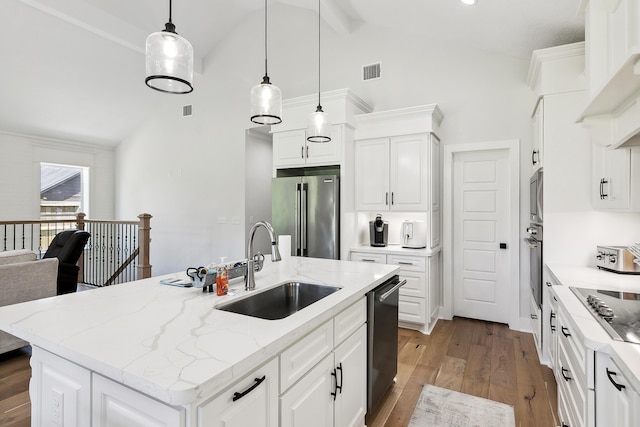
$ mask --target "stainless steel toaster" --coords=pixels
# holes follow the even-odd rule
[[[640,265],[633,262],[635,258],[626,246],[597,246],[596,262],[596,266],[601,269],[612,271],[617,273],[634,274],[640,274]]]

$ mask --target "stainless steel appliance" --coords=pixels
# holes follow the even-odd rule
[[[543,224],[543,169],[539,168],[532,176],[530,180],[530,222],[538,224]]]
[[[636,293],[606,290],[599,290],[571,287],[572,290],[578,298],[592,314],[614,340],[640,344],[640,294]]]
[[[526,230],[529,236],[523,240],[528,244],[530,255],[530,286],[534,299],[539,307],[542,308],[542,282],[543,260],[543,229],[542,225],[532,223]]]
[[[376,247],[383,247],[387,246],[388,240],[388,223],[382,220],[382,217],[379,213],[374,220],[369,222],[370,238],[370,245]]]
[[[402,247],[405,248],[426,248],[426,222],[419,220],[413,221],[409,220],[405,220],[402,225],[402,238],[403,242]]]
[[[339,259],[339,178],[335,175],[288,177],[276,178],[272,179],[272,226],[278,235],[292,235],[291,255],[331,259]]]
[[[367,294],[367,326],[368,330],[367,337],[367,412],[371,414],[394,381],[397,370],[398,342],[398,312],[399,288],[405,284],[406,280],[400,281],[399,276],[396,275]]]
[[[618,273],[631,274],[640,274],[640,265],[634,262],[635,257],[631,251],[633,248],[622,246],[597,246],[596,265],[598,268]]]

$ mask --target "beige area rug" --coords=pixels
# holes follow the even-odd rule
[[[515,426],[515,419],[513,407],[502,403],[450,390],[428,384],[424,386],[409,423],[409,427],[420,427],[424,426],[437,427],[507,427]]]

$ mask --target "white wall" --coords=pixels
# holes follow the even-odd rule
[[[250,228],[258,221],[263,220],[271,223],[271,206],[272,154],[272,137],[268,133],[249,130],[246,135],[245,153],[245,235],[248,239]],[[257,229],[255,235],[253,248],[255,253],[259,251],[265,254],[271,254],[271,243],[267,231]]]
[[[0,200],[4,200],[0,209],[0,220],[28,220],[39,219],[40,171],[40,163],[45,162],[90,167],[89,210],[89,218],[98,219],[114,219],[114,149],[70,142],[49,140],[0,132]],[[136,219],[135,216],[118,219]]]

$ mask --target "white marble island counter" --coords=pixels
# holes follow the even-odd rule
[[[340,290],[282,320],[265,320],[214,309],[215,305],[227,303],[247,295],[242,284],[237,295],[219,297],[196,288],[181,288],[158,284],[159,277],[0,308],[0,328],[56,355],[170,405],[185,405],[214,394],[285,348],[338,313],[363,298],[366,293],[398,272],[395,266],[294,257],[278,263],[265,262],[265,268],[255,275],[257,292],[289,280],[340,286]]]

